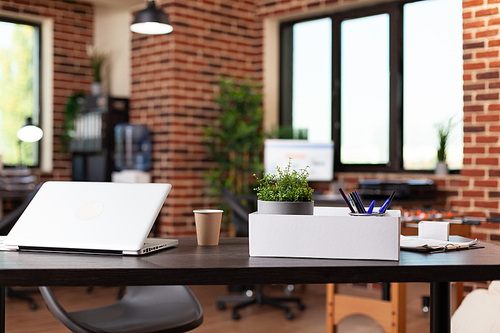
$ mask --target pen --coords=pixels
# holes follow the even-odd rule
[[[395,195],[396,191],[393,191],[390,196],[386,201],[383,206],[385,205],[385,207],[381,208],[380,213],[385,213],[385,212],[388,208],[392,201]]]
[[[348,197],[351,204],[354,208],[356,213],[361,213],[359,205],[355,199],[354,195],[352,192],[348,194]]]
[[[362,213],[366,214],[366,211],[358,194],[355,190],[354,192],[353,190],[354,196],[359,204],[361,209],[360,213]]]
[[[389,206],[390,200],[391,199],[386,199],[386,200],[380,208],[379,211],[379,213],[384,213],[387,208],[388,204]]]
[[[341,195],[346,203],[348,207],[352,213],[355,213],[355,210],[354,209],[347,198],[342,188],[339,188],[339,191]]]
[[[367,214],[372,214],[375,203],[375,200],[373,200],[370,205],[367,211]]]

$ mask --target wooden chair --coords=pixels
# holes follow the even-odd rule
[[[341,320],[351,315],[358,314],[364,315],[373,319],[381,325],[385,332],[392,333],[402,333],[406,332],[406,283],[391,283],[390,300],[385,300],[373,299],[355,296],[345,295],[337,293],[337,286],[334,284],[327,284],[326,317],[327,333],[336,333],[337,327]]]
[[[326,333],[334,333],[341,320],[351,315],[358,314],[367,316],[379,323],[386,332],[395,333],[402,333],[406,332],[406,283],[391,283],[390,286],[391,291],[390,300],[379,300],[338,294],[334,284],[327,284],[327,299],[326,310],[327,326]],[[449,233],[470,238],[471,234],[471,226],[464,224],[451,224]],[[418,235],[418,229],[416,223],[403,223],[401,233],[405,235]],[[458,307],[464,298],[464,287],[463,282],[456,282],[455,290],[457,303]]]

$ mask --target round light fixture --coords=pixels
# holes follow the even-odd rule
[[[32,124],[32,118],[27,118],[26,125],[17,131],[17,136],[21,141],[26,142],[36,142],[40,140],[43,136],[43,132],[42,129]]]

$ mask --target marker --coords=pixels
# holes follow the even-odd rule
[[[347,198],[342,188],[339,188],[339,191],[341,195],[346,203],[348,207],[352,213],[355,213],[355,210],[354,209]]]
[[[353,193],[354,192],[352,192],[348,194],[349,202],[350,200],[351,204],[354,208],[356,213],[361,213],[360,206],[359,208],[359,203],[357,202]]]
[[[375,206],[375,200],[373,200],[370,205],[367,211],[367,214],[372,214],[374,206]]]
[[[359,204],[361,209],[360,213],[366,214],[366,211],[358,194],[355,190],[354,192],[353,190],[354,196]]]

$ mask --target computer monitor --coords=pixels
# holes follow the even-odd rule
[[[292,169],[296,170],[304,168],[308,166],[308,170],[310,174],[308,181],[333,181],[334,161],[334,142],[319,143],[300,140],[266,139],[264,145],[264,169],[265,173],[275,174],[277,165],[281,170],[287,166],[290,158],[292,158]]]

